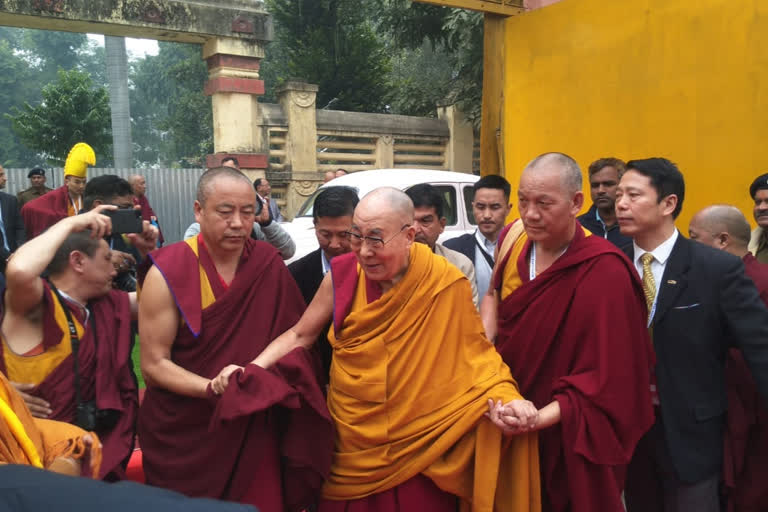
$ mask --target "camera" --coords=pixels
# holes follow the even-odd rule
[[[76,409],[75,425],[87,431],[105,432],[111,430],[116,425],[120,415],[119,411],[112,409],[98,409],[94,400],[78,403]]]

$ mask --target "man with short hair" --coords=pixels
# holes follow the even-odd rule
[[[349,172],[342,168],[340,168],[335,171],[335,178],[338,178],[347,175],[348,173]]]
[[[330,270],[330,262],[336,257],[351,251],[348,232],[352,224],[352,216],[359,199],[356,191],[349,187],[326,187],[317,196],[313,204],[313,222],[319,248],[289,265],[288,268],[302,293],[306,304],[310,304],[316,293],[324,277]],[[330,372],[332,350],[325,334],[331,326],[330,322],[323,328],[315,346],[320,351],[323,367],[323,376],[327,384]]]
[[[416,185],[408,189],[406,193],[414,205],[415,242],[427,244],[434,253],[444,257],[464,274],[470,282],[472,289],[472,299],[475,306],[479,307],[477,288],[474,266],[470,260],[463,254],[437,243],[439,236],[443,233],[446,223],[446,219],[444,215],[444,201],[438,190],[432,185],[426,183]]]
[[[518,193],[519,220],[506,227],[500,238],[493,283],[481,306],[481,315],[490,338],[518,380],[522,392],[539,410],[539,447],[542,475],[543,508],[546,512],[622,510],[623,475],[636,444],[653,420],[650,390],[650,369],[653,356],[645,323],[645,310],[641,286],[627,258],[612,244],[583,228],[575,219],[583,204],[581,169],[571,157],[561,153],[545,153],[529,163],[521,175]]]
[[[738,257],[686,239],[676,230],[675,221],[682,209],[685,190],[684,177],[675,164],[663,157],[630,161],[618,187],[616,203],[617,215],[622,232],[633,238],[633,246],[627,251],[643,284],[649,314],[647,323],[656,353],[655,377],[657,389],[654,425],[638,444],[627,474],[626,502],[629,512],[650,510],[720,512],[719,485],[723,462],[723,438],[726,410],[725,360],[729,346],[740,348],[763,397],[768,397],[768,311],[759,297],[754,284],[744,273],[744,264]]]
[[[335,257],[311,304],[298,322],[268,346],[249,366],[268,368],[292,349],[311,345],[329,320],[334,323],[328,335],[334,349],[327,403],[336,426],[335,451],[330,474],[325,484],[318,512],[351,510],[404,511],[456,511],[459,506],[513,512],[538,510],[539,496],[535,436],[523,435],[503,440],[502,433],[512,429],[529,430],[537,419],[531,404],[522,399],[508,370],[483,334],[482,325],[470,298],[470,286],[463,274],[446,260],[414,241],[413,204],[406,194],[394,188],[382,187],[367,194],[355,209],[349,237],[353,253]],[[216,379],[215,387],[232,387],[224,373]]]
[[[748,249],[756,258],[761,263],[768,263],[768,237],[766,229],[768,226],[768,173],[756,178],[751,185],[749,191],[754,203],[753,213],[757,226],[752,232]]]
[[[266,205],[270,212],[272,219],[276,222],[282,222],[285,220],[280,212],[279,206],[277,204],[271,197],[271,187],[269,181],[265,178],[259,178],[254,181],[253,185],[263,204]]]
[[[726,384],[728,409],[725,432],[723,478],[730,511],[753,511],[768,510],[768,493],[762,484],[768,475],[768,411],[759,394],[740,350],[730,347],[726,364]],[[698,212],[691,220],[689,226],[690,239],[729,253],[742,259],[746,273],[753,281],[763,302],[768,306],[768,265],[759,263],[747,248],[750,238],[750,225],[740,210],[732,205],[713,205]]]
[[[0,369],[21,393],[33,415],[75,424],[97,433],[103,445],[103,456],[99,478],[114,480],[124,478],[126,464],[133,450],[134,430],[138,405],[137,385],[131,358],[133,343],[131,332],[132,313],[135,309],[135,295],[113,290],[112,281],[115,275],[109,246],[103,237],[111,232],[111,220],[103,213],[116,207],[102,204],[89,212],[65,218],[19,248],[9,261],[6,274],[7,286],[3,301],[4,313],[0,327],[2,346],[0,353]],[[144,254],[154,248],[158,231],[145,222],[142,233],[128,235],[135,247]],[[46,272],[47,280],[39,277]]]
[[[477,228],[474,233],[447,240],[444,245],[448,248],[459,252],[467,256],[474,265],[475,270],[477,291],[480,298],[485,296],[489,287],[494,264],[494,256],[499,235],[504,226],[511,207],[510,200],[511,187],[508,181],[500,176],[490,175],[482,178],[474,184],[473,191],[472,210]]]
[[[625,164],[622,160],[615,158],[602,158],[590,164],[588,171],[591,198],[593,203],[588,212],[578,217],[579,222],[593,233],[608,240],[620,248],[631,245],[631,238],[621,234],[616,218],[615,209],[615,196],[620,177],[625,171]]]
[[[74,145],[67,157],[64,168],[64,185],[55,190],[25,204],[21,211],[27,233],[27,238],[30,239],[35,237],[57,222],[69,216],[77,215],[83,207],[82,198],[86,183],[87,167],[95,165],[96,160],[94,151],[88,144],[81,142]]]
[[[160,228],[158,219],[148,200],[146,193],[147,188],[145,176],[134,174],[129,177],[127,181],[131,185],[134,197],[133,202],[140,207],[142,219],[149,222],[158,228],[159,234],[159,246],[162,246],[164,242],[164,237]]]
[[[194,210],[201,231],[197,236],[151,252],[152,265],[143,283],[139,314],[141,368],[148,387],[140,410],[138,426],[147,483],[188,494],[253,504],[265,512],[297,511],[311,504],[328,469],[332,431],[324,399],[313,368],[317,361],[313,354],[302,349],[286,355],[269,372],[248,364],[272,339],[290,327],[299,318],[304,307],[301,295],[277,251],[266,243],[251,240],[249,236],[254,220],[256,196],[249,178],[231,167],[220,167],[206,171],[199,180]],[[233,380],[227,391],[211,385],[216,376],[226,372]]]
[[[0,265],[0,269],[4,267],[4,261],[21,245],[25,242],[26,238],[24,224],[21,217],[17,198],[0,190],[0,239],[0,257],[3,261]],[[5,171],[0,164],[0,189],[5,188],[7,179]]]
[[[39,197],[53,190],[45,185],[46,181],[46,177],[45,170],[39,167],[35,167],[30,170],[28,174],[28,178],[30,182],[30,186],[29,188],[18,193],[17,198],[19,202],[19,208],[23,207],[26,203]]]
[[[132,186],[125,180],[115,175],[102,175],[89,180],[86,186],[84,194],[84,211],[89,211],[103,204],[113,205],[119,209],[134,209],[134,198]],[[136,292],[136,266],[142,262],[142,257],[138,250],[130,244],[127,236],[122,234],[112,234],[107,239],[111,252],[112,263],[117,274],[113,280],[113,286],[117,289],[128,292]]]

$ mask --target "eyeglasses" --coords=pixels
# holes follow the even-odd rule
[[[349,239],[350,246],[355,249],[359,248],[363,245],[364,241],[370,249],[377,250],[382,249],[386,244],[390,242],[405,230],[411,226],[407,224],[402,226],[398,232],[386,241],[379,237],[365,236],[359,235],[359,234],[347,231],[346,234]]]

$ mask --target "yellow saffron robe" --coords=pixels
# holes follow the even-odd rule
[[[358,278],[353,304],[338,330],[330,329],[329,340],[333,348],[328,404],[336,428],[335,449],[331,472],[322,492],[327,500],[353,500],[386,491],[421,473],[433,480],[440,489],[458,496],[463,511],[540,511],[539,466],[536,434],[507,437],[485,417],[488,399],[507,401],[522,398],[509,370],[485,335],[482,324],[471,298],[471,286],[463,274],[443,258],[433,254],[425,244],[413,243],[408,270],[400,281],[378,299],[368,304],[364,273],[357,266]]]
[[[98,437],[95,433],[91,433],[93,440],[90,450],[82,439],[86,432],[76,426],[63,422],[34,418],[21,397],[0,372],[0,464],[21,464],[50,469],[59,472],[67,472],[66,464],[59,465],[59,459],[67,457],[77,460],[88,456],[90,460],[90,477],[98,478],[101,457],[101,449]]]

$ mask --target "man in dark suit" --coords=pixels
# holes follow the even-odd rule
[[[26,241],[26,235],[24,225],[21,217],[17,197],[0,191],[0,236],[2,236],[0,253],[6,258],[16,250],[21,245]],[[4,168],[0,165],[0,189],[4,189],[7,179]]]
[[[626,500],[628,512],[663,511],[720,512],[719,482],[723,461],[723,436],[726,409],[725,362],[730,342],[740,348],[763,397],[768,397],[768,312],[751,280],[745,275],[743,262],[738,257],[689,240],[679,234],[674,223],[682,208],[684,193],[684,177],[673,163],[663,158],[629,161],[619,185],[616,202],[618,220],[622,233],[632,237],[633,243],[627,252],[642,279],[649,312],[649,323],[657,359],[652,390],[656,407],[656,422],[638,445],[627,473]]]
[[[351,251],[348,232],[352,224],[352,216],[359,199],[356,191],[349,187],[337,186],[325,188],[316,198],[313,207],[313,219],[316,235],[320,248],[287,266],[300,290],[307,305],[311,302],[325,275],[330,269],[330,261],[335,257]],[[322,335],[315,346],[320,350],[326,384],[329,375],[332,351],[325,335]],[[323,330],[325,334],[330,324]]]
[[[472,209],[477,228],[474,233],[465,235],[445,241],[444,246],[467,256],[474,265],[478,297],[481,301],[486,294],[489,286],[494,264],[494,255],[499,235],[505,224],[505,220],[511,209],[510,199],[511,187],[508,181],[501,176],[490,175],[482,178],[473,185],[473,192]]]

